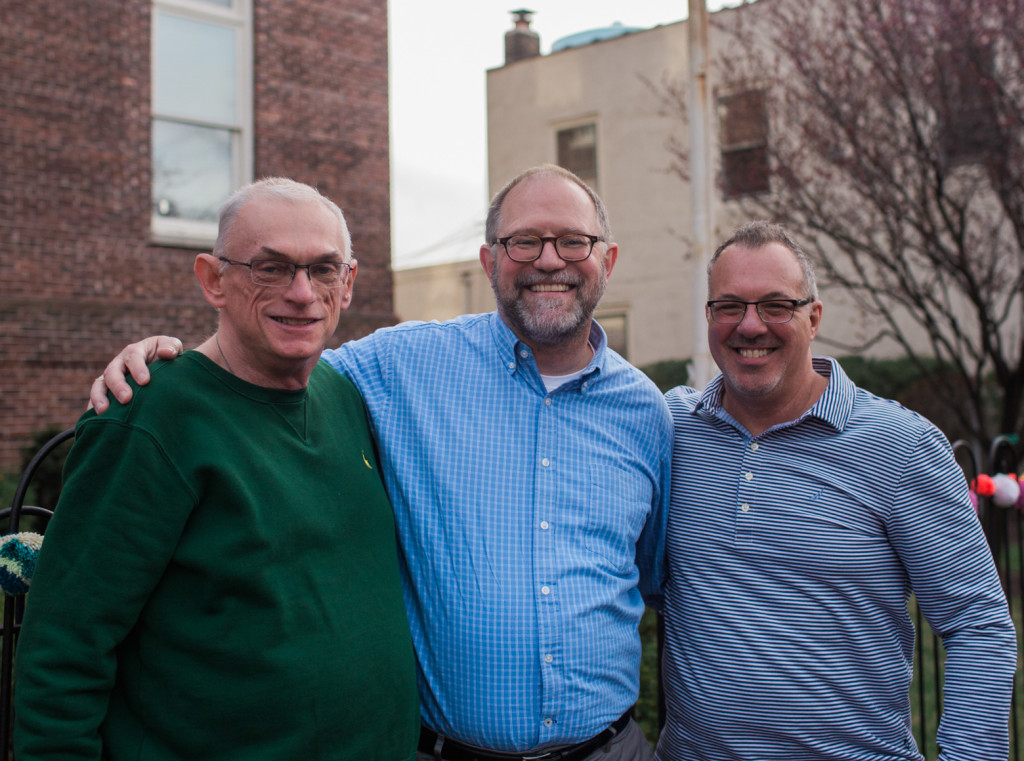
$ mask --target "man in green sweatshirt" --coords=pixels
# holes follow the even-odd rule
[[[269,178],[240,189],[222,207],[214,252],[196,256],[194,270],[206,299],[219,313],[218,332],[179,361],[154,366],[150,384],[137,390],[131,403],[99,417],[90,411],[80,419],[65,471],[65,488],[44,539],[16,657],[15,748],[19,761],[90,759],[176,761],[236,759],[406,761],[415,757],[419,720],[414,657],[401,594],[393,517],[381,480],[362,402],[353,385],[318,359],[350,299],[357,268],[342,211],[312,188],[289,180]]]

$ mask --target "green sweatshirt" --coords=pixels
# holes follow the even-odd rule
[[[283,391],[249,385],[194,351],[173,362],[153,366],[151,384],[137,390],[130,405],[82,416],[65,469],[65,486],[43,543],[15,661],[15,748],[19,761],[89,759],[146,761],[238,759],[400,761],[414,758],[419,725],[414,657],[401,594],[393,516],[382,485],[362,402],[352,384],[322,362],[317,365],[305,390]]]

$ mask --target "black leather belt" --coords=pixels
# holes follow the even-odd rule
[[[440,735],[427,727],[422,725],[418,750],[442,761],[578,761],[603,746],[620,733],[629,723],[632,712],[627,712],[601,733],[590,739],[574,745],[542,751],[519,753],[505,753],[473,747]]]

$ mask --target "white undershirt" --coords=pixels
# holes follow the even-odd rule
[[[566,375],[550,375],[540,374],[548,394],[564,384],[576,380],[582,376],[586,368],[580,370]]]
[[[587,369],[586,365],[584,368],[566,375],[546,375],[541,373],[542,380],[548,393],[553,391],[564,384],[571,382],[581,377]],[[588,347],[591,351],[591,358],[596,355],[596,351],[593,345],[588,343]]]

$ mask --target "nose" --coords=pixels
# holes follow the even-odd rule
[[[741,332],[744,335],[754,335],[766,332],[767,328],[757,312],[757,308],[752,304],[747,305],[741,322],[736,326],[736,330]]]
[[[554,240],[544,240],[542,244],[540,255],[533,263],[536,268],[544,270],[556,270],[564,268],[566,265],[565,261],[559,256]]]
[[[307,303],[314,301],[316,297],[315,286],[313,282],[308,268],[297,269],[294,276],[286,291],[286,296],[292,300]]]

